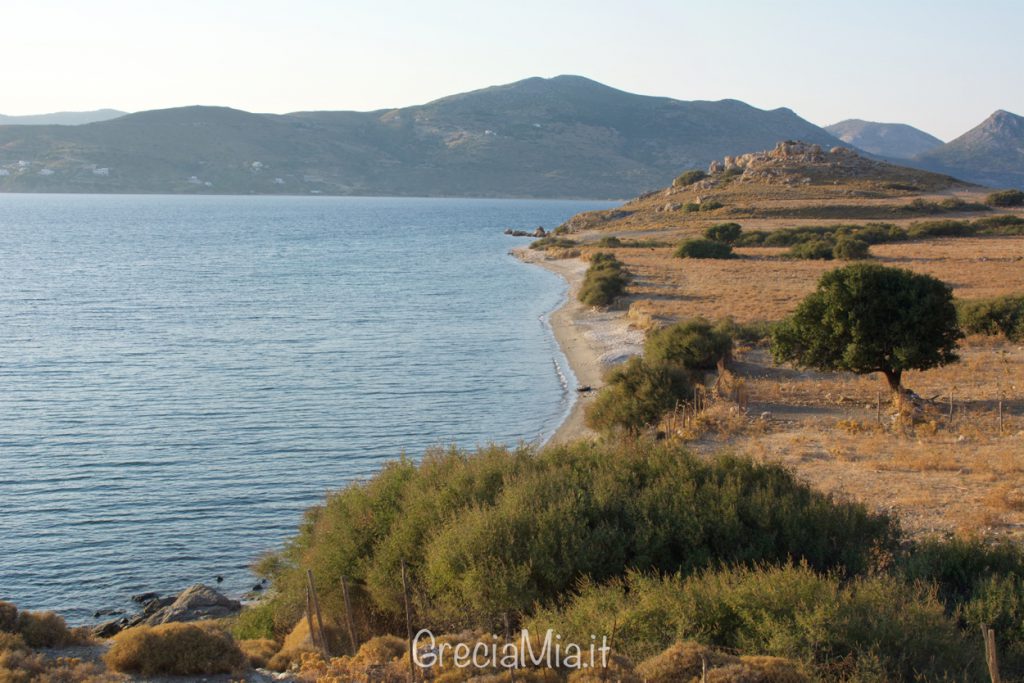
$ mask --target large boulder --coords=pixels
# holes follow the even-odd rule
[[[152,626],[173,622],[185,622],[228,617],[237,613],[241,610],[241,603],[236,600],[232,600],[215,590],[202,584],[197,584],[190,587],[183,592],[169,605],[159,608],[145,618],[144,623]]]

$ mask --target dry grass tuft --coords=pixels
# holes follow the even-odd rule
[[[268,663],[279,650],[280,646],[277,642],[271,639],[250,639],[237,641],[239,648],[245,656],[249,663],[254,668],[261,668],[266,667]]]
[[[52,612],[41,612],[19,611],[12,603],[0,602],[0,632],[19,634],[29,648],[48,648],[91,643],[91,637],[87,629],[83,628],[70,629],[62,617]]]
[[[99,665],[74,658],[64,658],[50,659],[40,654],[25,650],[0,650],[0,682],[5,683],[110,683],[122,678],[106,674]]]
[[[147,675],[158,674],[188,676],[235,672],[245,668],[246,658],[230,634],[216,627],[201,623],[168,623],[156,627],[140,626],[129,629],[115,636],[111,647],[104,657],[104,661],[111,670],[128,673]]]

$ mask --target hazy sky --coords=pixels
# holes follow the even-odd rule
[[[850,117],[911,123],[946,140],[957,136],[1000,107],[1024,115],[1023,0],[859,0],[855,1],[719,0],[542,1],[396,0],[174,0],[5,0],[2,14],[4,58],[0,67],[0,114],[22,114],[110,107],[131,111],[194,104],[216,104],[269,113],[316,109],[376,109],[420,103],[449,94],[538,75],[581,74],[627,91],[686,99],[738,98],[761,108],[790,107],[806,119],[822,125]]]

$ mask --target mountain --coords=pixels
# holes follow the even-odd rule
[[[123,116],[127,113],[109,108],[100,110],[81,112],[60,112],[36,115],[10,116],[0,114],[0,125],[80,125],[113,119]]]
[[[849,119],[823,128],[846,143],[874,155],[885,158],[902,160],[909,159],[943,145],[943,141],[927,133],[906,124],[873,122],[856,119]]]
[[[917,156],[914,160],[914,165],[930,170],[951,174],[966,180],[996,187],[1014,187],[1024,189],[1024,117],[1002,110],[995,112],[979,125],[943,146]]]
[[[142,112],[107,121],[72,127],[0,127],[0,191],[269,193],[547,197],[623,197],[666,184],[684,168],[705,168],[712,159],[772,146],[783,139],[801,139],[831,148],[840,141],[787,109],[761,110],[735,100],[689,102],[627,93],[578,76],[561,76],[549,79],[535,78],[447,97],[419,106],[371,112],[299,112],[285,115],[257,114],[219,107],[189,107]]]

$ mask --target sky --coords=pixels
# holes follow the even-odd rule
[[[813,123],[825,125],[849,118],[908,123],[949,141],[1000,108],[1024,115],[1022,79],[1024,4],[1021,0],[859,0],[855,2],[786,0],[631,0],[627,2],[560,0],[521,0],[499,3],[463,0],[174,0],[5,0],[2,14],[4,59],[0,64],[0,113],[14,115],[113,108],[128,111],[201,104],[277,113],[318,109],[372,110],[418,104],[450,94],[537,76],[579,74],[626,91],[689,100],[739,99],[761,108],[789,107]]]

